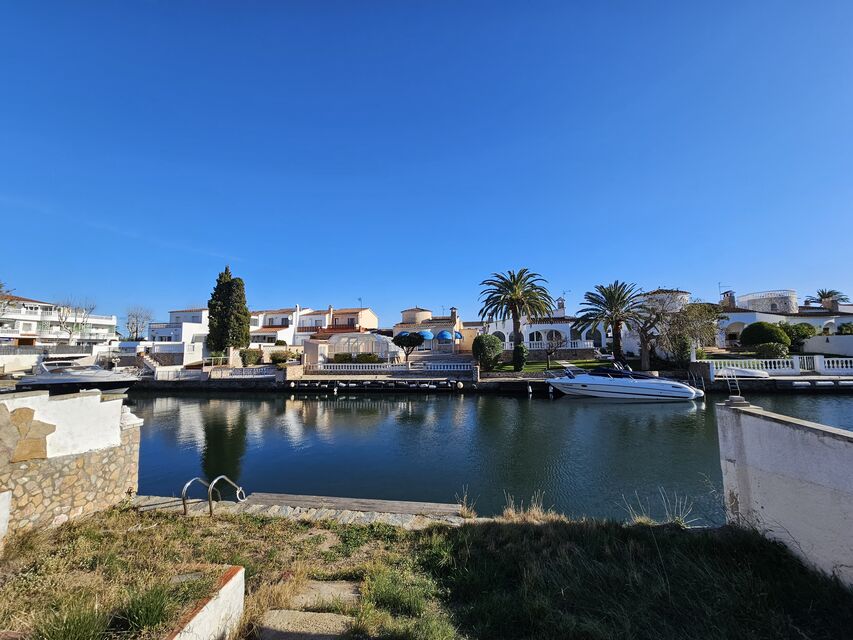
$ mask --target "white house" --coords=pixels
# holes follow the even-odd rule
[[[41,301],[13,295],[0,296],[0,344],[31,346],[63,344],[92,345],[108,344],[116,339],[117,318],[113,315],[100,315],[92,313],[89,307]]]
[[[279,341],[283,341],[289,347],[297,344],[296,332],[301,318],[305,313],[310,313],[312,309],[302,309],[298,304],[295,307],[252,311],[250,321],[251,346],[256,347],[268,344],[274,344]]]
[[[530,351],[543,351],[549,343],[562,341],[564,345],[563,349],[573,351],[585,350],[590,352],[594,348],[606,346],[607,336],[602,327],[593,327],[583,333],[572,327],[577,318],[566,314],[564,297],[556,299],[557,307],[551,316],[532,320],[526,317],[522,318],[522,333],[521,340]],[[517,338],[513,333],[512,320],[508,318],[502,321],[488,320],[484,322],[484,332],[498,337],[504,344],[504,351],[512,351]],[[584,354],[572,354],[580,357]]]
[[[175,364],[189,364],[201,361],[206,355],[206,340],[209,329],[209,315],[207,308],[195,308],[169,311],[169,322],[149,324],[149,340],[152,344],[146,347],[153,357],[162,363]]]
[[[843,304],[828,300],[822,305],[798,305],[797,294],[795,290],[771,290],[736,296],[733,291],[723,292],[721,302],[722,312],[726,317],[720,323],[720,333],[718,337],[718,347],[738,345],[741,332],[747,325],[760,321],[775,323],[783,322],[793,324],[805,323],[814,326],[818,334],[834,335],[842,324],[853,322],[853,305]]]

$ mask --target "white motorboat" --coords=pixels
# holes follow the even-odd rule
[[[612,400],[638,402],[662,402],[689,401],[704,398],[704,392],[689,385],[676,381],[636,372],[617,364],[613,368],[603,367],[587,370],[576,367],[567,368],[562,376],[548,379],[549,384],[567,395],[591,398],[606,398]]]
[[[106,370],[96,365],[80,365],[73,361],[39,362],[35,374],[21,378],[16,387],[15,391],[47,390],[52,394],[61,394],[76,393],[83,390],[99,389],[103,392],[123,394],[137,381],[136,377],[129,375]]]

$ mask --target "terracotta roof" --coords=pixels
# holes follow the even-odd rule
[[[19,296],[9,294],[7,295],[0,296],[0,298],[5,299],[10,301],[27,302],[42,304],[52,305],[56,303],[42,301]]]
[[[197,312],[206,311],[209,309],[205,308],[191,308],[187,309],[170,310],[170,313],[187,312]]]
[[[287,314],[295,312],[295,308],[281,308],[277,309],[257,310],[250,311],[250,315],[265,314]]]
[[[316,311],[312,311],[307,313],[300,314],[304,316],[319,315],[324,315],[328,314],[328,310],[320,310]]]
[[[370,311],[370,307],[364,307],[360,308],[351,308],[333,309],[333,313],[337,314],[338,313],[358,313],[362,311]]]
[[[259,333],[276,333],[284,329],[284,327],[262,327],[251,331],[252,334]]]
[[[415,306],[417,307],[414,307],[402,310],[401,313],[403,313],[411,311],[425,311],[430,312],[431,310],[419,307]]]

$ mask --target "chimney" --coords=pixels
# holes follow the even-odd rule
[[[721,293],[721,298],[720,305],[725,309],[732,309],[736,308],[736,304],[735,293],[732,289]]]
[[[455,326],[457,322],[458,318],[458,311],[456,307],[451,307],[450,310],[450,317],[451,323]]]
[[[332,326],[334,323],[334,310],[332,305],[330,305],[329,304],[327,313],[328,313],[327,325],[325,326]]]

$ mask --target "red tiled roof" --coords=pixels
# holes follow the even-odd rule
[[[340,313],[358,313],[362,311],[369,311],[370,308],[363,307],[361,308],[351,308],[333,309],[333,313],[337,314]]]
[[[189,312],[197,312],[206,311],[209,309],[205,308],[191,308],[187,309],[170,310],[170,313]]]
[[[56,303],[42,301],[19,296],[9,294],[0,296],[0,298],[5,299],[10,301],[27,302],[42,304],[52,305]]]
[[[284,327],[262,327],[251,331],[252,334],[259,333],[276,333],[286,328]]]

